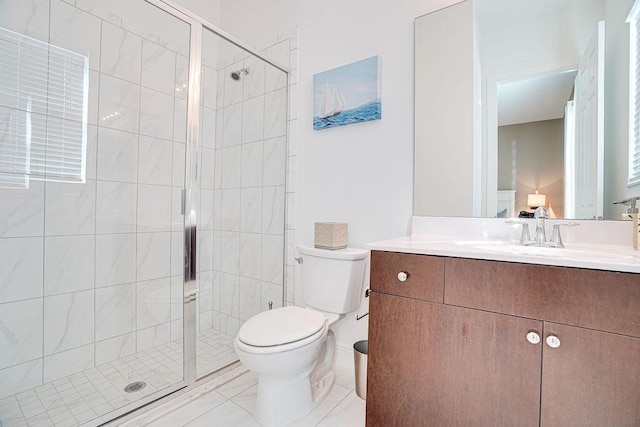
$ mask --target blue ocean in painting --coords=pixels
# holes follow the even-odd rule
[[[370,103],[362,105],[353,109],[345,110],[335,115],[323,119],[317,116],[313,117],[313,128],[316,130],[339,126],[365,121],[381,119],[381,103],[379,99]]]

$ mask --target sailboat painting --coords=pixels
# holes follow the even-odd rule
[[[313,129],[318,130],[360,122],[381,119],[381,59],[378,55],[369,58],[320,73],[314,75],[314,108]]]

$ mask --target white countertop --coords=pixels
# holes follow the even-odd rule
[[[640,273],[640,252],[618,245],[577,243],[565,243],[566,248],[540,248],[533,246],[519,246],[517,240],[491,239],[473,237],[465,238],[460,236],[428,235],[414,234],[414,235],[396,238],[367,244],[369,249],[396,252],[466,258],[534,264],[592,269],[623,272]]]

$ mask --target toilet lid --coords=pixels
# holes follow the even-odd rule
[[[281,345],[304,339],[320,331],[325,323],[325,319],[324,314],[294,306],[290,306],[261,312],[249,319],[239,330],[238,337],[241,341],[249,345],[264,347]]]

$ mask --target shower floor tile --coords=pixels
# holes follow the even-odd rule
[[[183,347],[181,341],[163,344],[80,372],[0,400],[0,427],[37,426],[79,426],[111,411],[165,388],[182,380],[183,376]],[[196,345],[197,355],[197,375],[201,376],[220,369],[237,360],[233,344],[233,337],[209,328],[198,333]],[[147,386],[139,391],[128,393],[123,390],[126,386],[135,381],[145,381]]]

